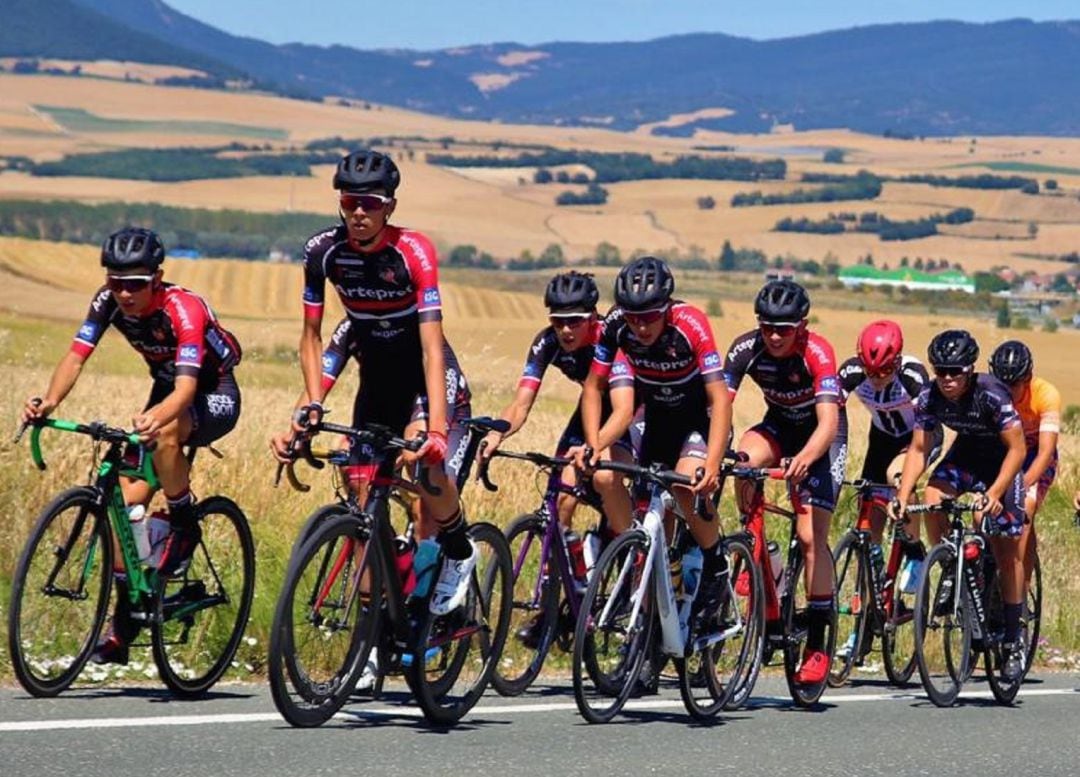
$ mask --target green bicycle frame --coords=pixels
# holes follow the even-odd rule
[[[140,561],[137,546],[127,513],[127,507],[119,481],[119,476],[126,476],[145,481],[155,491],[159,486],[159,481],[153,468],[152,457],[145,449],[138,435],[132,434],[127,436],[126,443],[140,447],[140,464],[138,468],[124,466],[117,455],[113,453],[116,443],[100,464],[93,488],[99,492],[105,501],[105,507],[118,542],[128,583],[129,598],[133,606],[139,607],[143,595],[151,595],[155,592],[157,581],[157,570],[144,570]],[[32,428],[30,441],[32,458],[39,471],[46,468],[40,445],[41,429],[51,428],[63,431],[88,434],[91,429],[85,425],[69,421],[46,418]],[[83,573],[84,579],[89,574],[96,548],[90,547]]]

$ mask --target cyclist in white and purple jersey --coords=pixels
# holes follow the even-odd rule
[[[299,351],[305,389],[312,401],[301,410],[303,424],[316,424],[322,419],[322,324],[326,283],[331,284],[347,312],[363,353],[360,391],[354,409],[353,424],[380,423],[404,434],[417,396],[427,396],[429,412],[426,440],[417,453],[404,453],[405,463],[428,469],[428,480],[439,492],[420,491],[423,510],[439,526],[439,539],[447,560],[432,595],[431,610],[444,615],[464,601],[468,579],[476,561],[476,552],[468,538],[455,484],[444,469],[448,448],[448,405],[446,397],[444,343],[436,253],[431,241],[421,233],[389,224],[401,175],[388,155],[364,149],[344,156],[338,165],[332,182],[339,195],[340,225],[317,233],[307,241],[304,251],[304,323]],[[371,465],[370,452],[358,444],[353,451],[353,464]]]
[[[844,474],[847,445],[847,422],[833,348],[823,337],[806,329],[811,300],[803,287],[791,280],[777,280],[768,282],[758,293],[754,310],[760,326],[737,337],[728,350],[723,373],[733,400],[745,376],[750,376],[761,389],[768,407],[763,421],[743,433],[738,450],[746,454],[751,467],[772,467],[789,458],[785,475],[797,489],[802,503],[797,520],[797,534],[804,556],[808,596],[807,639],[803,659],[794,681],[811,686],[825,682],[831,660],[825,649],[825,637],[833,606],[833,563],[827,542],[829,526]],[[745,514],[754,495],[753,483],[740,483],[738,493],[741,512]],[[740,589],[747,583],[737,580]]]
[[[1026,520],[1024,508],[1023,465],[1026,452],[1023,429],[1008,387],[996,378],[974,372],[980,348],[974,338],[965,330],[947,330],[932,338],[927,354],[935,375],[934,382],[919,394],[914,433],[907,454],[897,497],[890,509],[898,517],[910,501],[917,479],[925,469],[929,433],[943,425],[956,431],[956,439],[933,471],[925,494],[926,503],[939,503],[942,497],[985,488],[986,505],[982,513],[991,516],[998,531],[988,539],[1000,570],[1007,658],[1001,672],[1010,683],[1023,675],[1026,650],[1023,644],[1021,619],[1024,597],[1024,570],[1018,542]],[[931,544],[939,543],[948,526],[943,514],[929,516],[926,523]]]
[[[719,521],[699,519],[693,508],[694,494],[716,490],[720,464],[731,434],[731,404],[722,379],[721,362],[707,316],[697,308],[672,299],[674,280],[665,261],[646,255],[626,265],[615,279],[615,309],[605,317],[592,368],[582,391],[582,415],[587,447],[595,451],[606,441],[600,437],[603,386],[616,365],[616,354],[621,350],[634,373],[637,387],[644,403],[644,427],[639,458],[642,465],[660,464],[696,480],[691,488],[673,490],[691,534],[703,551],[702,583],[694,603],[694,617],[709,618],[717,611],[727,586],[727,560],[719,540]],[[576,453],[585,465],[583,450]],[[697,478],[697,470],[704,469],[703,477]]]

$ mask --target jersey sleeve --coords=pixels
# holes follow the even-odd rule
[[[866,378],[866,374],[860,359],[856,357],[851,357],[844,362],[840,367],[838,375],[842,391],[845,398],[862,384]]]
[[[623,324],[621,310],[615,308],[603,321],[594,349],[594,357],[590,371],[605,378],[610,374],[614,361],[619,350],[618,333]]]
[[[323,232],[312,236],[305,245],[303,255],[304,277],[303,297],[304,313],[305,318],[321,318],[324,309],[325,299],[325,268],[323,263],[331,233]]]
[[[931,409],[931,398],[932,386],[929,385],[921,391],[915,401],[915,405],[914,428],[927,432],[932,432],[940,426],[940,422]]]
[[[922,363],[913,359],[909,361],[905,360],[901,367],[899,374],[900,382],[906,393],[914,400],[919,396],[924,387],[929,386],[929,376],[925,367]]]
[[[754,354],[754,348],[757,332],[753,330],[736,338],[729,347],[724,360],[722,374],[731,396],[735,396],[751,364]]]
[[[635,386],[635,378],[634,371],[632,367],[621,350],[619,350],[613,362],[609,377],[609,381],[608,385],[609,391],[613,391],[628,388],[633,390]]]
[[[206,333],[209,321],[207,309],[197,297],[189,292],[177,290],[169,294],[165,306],[166,312],[170,319],[177,339],[175,362],[177,376],[185,376],[197,377],[202,366],[205,354]]]
[[[92,300],[86,318],[73,339],[70,350],[85,359],[92,354],[108,326],[116,308],[116,304],[111,292],[104,286],[98,290]]]
[[[547,328],[538,332],[531,345],[518,384],[518,388],[525,387],[538,392],[546,371],[552,360],[554,349],[558,347],[553,331]]]
[[[336,327],[322,356],[322,387],[324,396],[332,389],[348,362],[350,351],[349,347],[352,329],[350,319],[346,316]]]
[[[687,336],[693,348],[699,373],[705,383],[723,379],[724,374],[722,361],[717,349],[710,322],[703,312],[690,306],[680,309],[679,323],[680,327]]]
[[[842,400],[840,380],[838,376],[835,355],[832,347],[824,338],[811,334],[808,339],[805,354],[805,361],[813,379],[815,403],[838,403]]]
[[[400,237],[400,243],[410,276],[416,289],[416,304],[420,322],[441,321],[441,298],[438,282],[437,255],[434,246],[427,237],[417,232],[403,231]]]
[[[1039,415],[1039,432],[1045,432],[1060,433],[1060,418],[1062,401],[1060,393],[1056,387],[1045,381],[1041,382],[1037,408]]]

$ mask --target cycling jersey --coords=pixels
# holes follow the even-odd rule
[[[733,399],[744,377],[749,375],[761,389],[768,407],[767,418],[771,416],[781,424],[816,425],[815,403],[843,403],[833,348],[825,339],[812,332],[807,332],[795,353],[789,356],[773,357],[767,351],[764,339],[759,330],[755,329],[745,333],[734,340],[724,361],[723,376]]]
[[[870,410],[872,425],[885,434],[895,437],[909,437],[914,427],[915,401],[922,390],[929,382],[929,377],[925,368],[917,358],[904,355],[892,379],[884,388],[878,389],[868,380],[861,360],[854,356],[841,365],[839,372],[841,386],[845,399],[853,393]]]
[[[700,310],[681,302],[674,302],[667,310],[665,328],[653,344],[646,346],[637,340],[631,328],[625,321],[621,309],[615,309],[603,320],[591,370],[604,377],[610,375],[617,351],[621,349],[634,373],[637,387],[646,406],[657,406],[669,409],[705,407],[704,384],[722,379],[721,362],[707,317]]]
[[[346,227],[342,225],[316,234],[308,240],[304,250],[304,299],[305,317],[319,317],[323,314],[325,285],[327,281],[333,286],[354,326],[366,359],[375,359],[387,365],[420,363],[421,355],[419,327],[420,322],[441,320],[441,299],[438,285],[436,252],[430,241],[421,233],[393,226],[386,226],[378,242],[365,251],[358,251],[350,246]]]
[[[1019,401],[1015,402],[1015,408],[1020,418],[1028,446],[1037,448],[1039,433],[1044,432],[1060,433],[1061,396],[1055,386],[1041,378],[1035,377],[1029,382],[1027,390]]]
[[[200,392],[214,388],[240,361],[241,351],[236,338],[221,326],[208,304],[196,294],[180,287],[165,283],[155,290],[148,310],[138,317],[125,317],[109,288],[103,286],[94,296],[86,319],[76,335],[70,349],[85,360],[93,353],[105,331],[110,325],[114,326],[144,359],[155,382],[173,384],[177,375],[195,377]]]
[[[553,328],[549,326],[538,333],[530,347],[518,386],[525,386],[538,391],[548,367],[553,365],[570,380],[582,384],[587,376],[594,357],[594,348],[600,336],[602,325],[599,320],[591,324],[587,345],[572,351],[567,351],[561,347],[558,336]]]

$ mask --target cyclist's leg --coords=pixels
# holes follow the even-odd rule
[[[970,488],[973,484],[970,474],[958,464],[955,445],[944,456],[932,472],[925,492],[924,499],[926,504],[938,504],[943,498],[954,496]],[[928,546],[933,547],[940,543],[942,538],[948,529],[948,521],[943,513],[930,513],[925,516],[923,523],[927,530]]]
[[[584,435],[580,411],[580,405],[578,405],[568,422],[556,446],[555,456],[564,456],[570,448],[584,444]],[[558,520],[564,531],[569,531],[572,527],[572,520],[579,501],[570,494],[560,493],[556,499]],[[564,483],[577,484],[578,474],[573,466],[568,466],[563,469],[561,476]]]
[[[782,456],[779,431],[774,425],[766,420],[748,429],[740,439],[738,451],[747,456],[746,465],[750,467],[768,467],[775,466]],[[749,510],[758,488],[758,484],[740,480],[736,486],[736,496],[740,513],[744,514]]]
[[[899,456],[902,465],[902,456],[910,439],[910,435],[897,438],[883,432],[872,425],[868,437],[867,451],[859,478],[881,484],[891,483],[890,473],[896,470],[896,461]],[[870,515],[872,541],[877,545],[881,545],[887,517],[885,506],[892,495],[891,491],[883,489],[880,493],[875,493]]]
[[[1022,474],[1017,474],[1002,498],[1002,512],[993,519],[999,534],[991,537],[990,543],[998,565],[1005,620],[1005,643],[1015,643],[1019,635],[1019,623],[1024,601],[1024,567],[1021,552],[1020,539],[1026,519],[1024,508],[1024,492],[1022,484]]]
[[[1024,497],[1024,508],[1027,519],[1020,537],[1020,552],[1024,567],[1024,588],[1025,594],[1030,587],[1030,583],[1034,568],[1037,549],[1037,538],[1035,528],[1035,517],[1042,504],[1049,489],[1056,477],[1058,454],[1056,448],[1052,460],[1037,482],[1032,484],[1027,490]],[[1038,451],[1037,447],[1030,450],[1021,472],[1026,472]]]

